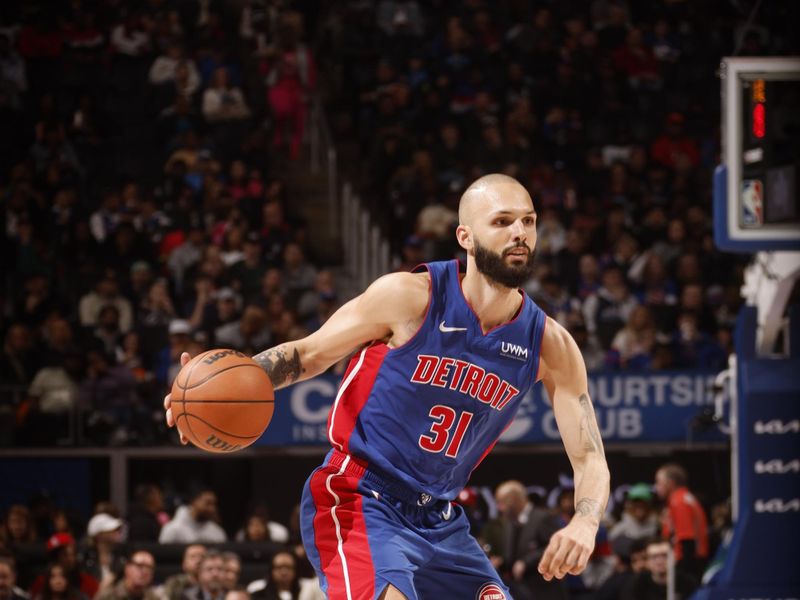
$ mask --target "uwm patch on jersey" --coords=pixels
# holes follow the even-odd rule
[[[436,499],[453,499],[467,482],[469,476],[513,419],[523,396],[536,379],[546,314],[521,290],[519,310],[511,321],[486,332],[462,293],[459,262],[450,261],[425,264],[430,280],[430,295],[426,314],[417,333],[402,346],[391,348],[379,341],[364,349],[350,363],[329,416],[328,431],[332,447],[365,461],[376,470]]]

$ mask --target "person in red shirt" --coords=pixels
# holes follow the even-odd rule
[[[669,168],[684,167],[696,168],[700,162],[700,153],[696,143],[684,133],[685,118],[681,113],[673,112],[666,117],[665,131],[654,142],[651,148],[651,154],[655,162]]]
[[[662,535],[672,541],[677,566],[696,576],[700,576],[709,552],[707,518],[703,507],[687,487],[688,481],[686,470],[679,465],[670,463],[659,468],[655,477],[655,488],[658,495],[666,504],[664,514]]]
[[[93,598],[99,588],[99,583],[93,576],[81,570],[77,561],[76,544],[73,536],[65,532],[53,534],[45,543],[49,560],[61,566],[69,581],[73,585],[89,598]],[[38,596],[45,587],[45,575],[39,575],[32,584],[30,591],[32,597]]]

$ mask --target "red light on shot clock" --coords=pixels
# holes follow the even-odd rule
[[[754,137],[760,139],[765,136],[765,105],[761,103],[758,103],[753,106],[752,113],[752,132]]]

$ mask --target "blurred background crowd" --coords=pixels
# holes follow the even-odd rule
[[[538,269],[526,291],[576,336],[590,369],[720,368],[731,349],[731,328],[740,300],[742,261],[714,250],[710,221],[710,175],[720,149],[717,65],[723,53],[774,54],[791,51],[793,42],[778,7],[766,5],[747,28],[738,3],[662,1],[642,6],[616,0],[577,2],[325,2],[72,0],[55,6],[45,3],[7,4],[0,11],[2,182],[5,262],[2,304],[2,444],[42,444],[64,436],[65,416],[79,407],[82,438],[89,444],[153,444],[166,439],[153,413],[178,366],[178,354],[221,345],[251,352],[316,330],[344,299],[337,278],[337,256],[314,249],[322,224],[304,217],[305,198],[288,185],[308,169],[302,160],[312,98],[321,96],[340,151],[342,174],[352,179],[391,243],[399,270],[425,260],[459,257],[453,234],[458,197],[473,178],[495,170],[514,175],[530,189],[539,214]]]
[[[127,515],[109,502],[99,502],[88,521],[41,496],[29,505],[16,504],[8,508],[0,530],[0,600],[311,600],[324,598],[304,551],[299,531],[299,505],[295,507],[286,525],[271,519],[266,505],[256,505],[232,532],[221,528],[217,492],[201,485],[182,498],[167,498],[157,484],[139,484]],[[699,584],[722,540],[730,533],[730,507],[726,501],[714,506],[709,517],[690,489],[687,471],[676,463],[666,463],[654,473],[654,483],[639,482],[625,487],[623,501],[607,514],[598,533],[595,549],[585,573],[546,583],[536,569],[551,536],[574,516],[574,489],[566,484],[544,495],[541,489],[529,489],[518,480],[502,481],[494,491],[468,486],[457,499],[467,512],[471,528],[516,600],[568,599],[597,600],[667,598],[668,554],[676,560],[675,583],[679,598],[686,598]]]
[[[336,252],[327,252],[315,242],[328,225],[304,209],[313,200],[297,190],[306,172],[311,110],[319,100],[338,149],[340,176],[351,180],[393,249],[394,269],[410,269],[421,261],[462,257],[453,237],[459,196],[474,178],[493,171],[515,176],[530,190],[538,213],[537,273],[525,288],[548,314],[566,326],[578,341],[590,370],[718,369],[727,363],[744,261],[715,250],[711,232],[710,181],[720,151],[718,62],[722,56],[797,54],[798,41],[789,28],[798,7],[765,2],[751,20],[752,2],[741,0],[578,1],[394,0],[66,0],[1,4],[0,13],[0,195],[2,199],[4,284],[0,301],[0,446],[51,446],[59,443],[110,446],[175,444],[164,427],[160,403],[179,367],[179,353],[229,346],[249,353],[313,332],[353,293]],[[59,509],[15,506],[4,514],[5,546],[31,542],[50,560],[46,572],[33,572],[24,557],[0,556],[0,600],[15,599],[14,577],[37,598],[79,600],[98,591],[80,586],[79,569],[110,589],[122,581],[128,598],[147,596],[160,555],[152,550],[121,556],[120,539],[155,542],[178,502],[165,509],[157,487],[136,498],[152,519],[149,536],[139,538],[134,517],[101,506],[88,524],[68,520]],[[220,582],[231,558],[207,550],[183,559],[183,587],[216,585],[189,600],[220,600],[250,581]],[[659,561],[659,526],[649,527],[626,552],[608,551],[608,568],[594,580],[569,583],[572,597],[588,597],[640,559]],[[229,536],[297,545],[295,527],[274,527],[262,511]],[[656,498],[648,486],[639,486],[625,512],[613,517],[653,524]],[[269,553],[273,578],[290,569],[309,576],[301,555]],[[523,581],[516,558],[487,544],[509,580]],[[214,516],[188,509],[206,527]],[[529,505],[516,499],[510,520]],[[268,587],[250,591],[278,598]],[[646,500],[645,518],[634,506]]]

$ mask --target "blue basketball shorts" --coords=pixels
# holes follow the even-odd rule
[[[329,600],[374,600],[390,583],[411,600],[510,600],[511,596],[476,540],[470,535],[467,517],[459,505],[411,490],[403,484],[377,475],[363,461],[332,449],[323,464],[314,471],[305,484],[301,505],[301,526],[304,546]]]

